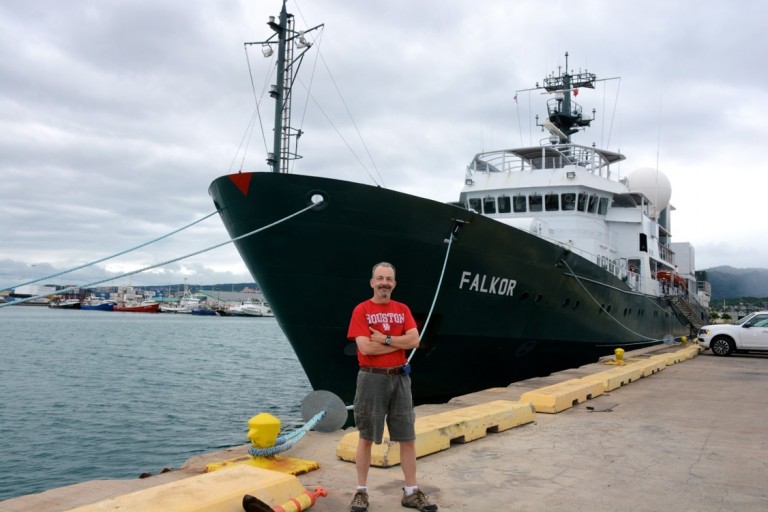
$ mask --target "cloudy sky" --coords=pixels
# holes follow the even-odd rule
[[[768,130],[763,104],[768,96],[767,35],[768,3],[756,0],[735,3],[695,0],[667,1],[409,0],[289,0],[298,30],[325,23],[303,65],[293,109],[296,124],[305,131],[294,172],[372,183],[442,201],[457,200],[467,164],[476,152],[538,143],[542,134],[531,125],[533,115],[543,113],[545,97],[514,91],[530,87],[563,64],[567,50],[570,69],[592,71],[602,78],[621,77],[577,96],[585,111],[598,111],[593,127],[574,141],[620,151],[628,157],[619,170],[623,176],[639,167],[658,167],[672,182],[673,239],[694,243],[698,266],[768,267],[763,180],[763,149]],[[0,289],[95,260],[157,238],[213,212],[208,186],[217,176],[239,170],[264,170],[273,104],[262,92],[272,81],[270,63],[256,46],[245,51],[243,43],[269,38],[268,17],[279,13],[280,0],[11,0],[0,3]],[[170,238],[94,267],[50,280],[58,284],[87,283],[182,256],[227,240],[227,233],[216,215]],[[131,278],[132,284],[225,283],[251,280],[234,247],[229,245]]]

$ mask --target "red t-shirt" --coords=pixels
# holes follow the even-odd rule
[[[399,336],[404,334],[411,329],[418,327],[407,305],[391,300],[385,304],[376,303],[369,299],[354,307],[348,331],[348,339],[354,341],[357,336],[371,337],[371,327],[386,335]],[[405,350],[397,350],[391,353],[376,355],[364,355],[357,349],[358,361],[361,366],[392,367],[405,365],[406,359]]]

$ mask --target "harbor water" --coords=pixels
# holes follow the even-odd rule
[[[284,432],[301,426],[301,401],[312,389],[275,318],[226,317],[63,310],[26,306],[0,308],[0,496],[1,500],[88,480],[134,478],[145,472],[155,474],[166,468],[178,467],[192,456],[246,443],[247,419],[263,411],[280,418]]]

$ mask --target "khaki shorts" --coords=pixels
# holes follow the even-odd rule
[[[415,417],[411,392],[411,376],[375,374],[358,371],[356,393],[354,401],[354,417],[360,438],[366,440],[381,444],[383,439],[384,425],[386,423],[391,441],[402,442],[415,441],[415,431],[414,427]]]

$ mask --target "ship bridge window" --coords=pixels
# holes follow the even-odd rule
[[[487,214],[491,214],[496,213],[496,202],[495,198],[490,196],[486,196],[483,200],[483,211]]]
[[[599,199],[598,210],[598,214],[602,215],[606,215],[607,214],[608,202],[608,198],[603,197]]]
[[[575,209],[576,201],[576,193],[566,193],[562,195],[561,199],[562,205],[562,210],[567,211],[571,211]]]
[[[543,204],[542,201],[542,196],[537,194],[533,194],[528,197],[529,201],[529,210],[532,212],[538,212],[542,211]]]
[[[588,206],[588,210],[587,208],[588,213],[595,213],[597,209],[598,199],[599,198],[595,195],[590,195],[589,197]]]
[[[498,198],[498,209],[499,213],[509,213],[511,210],[511,202],[509,196],[503,195]]]
[[[522,213],[527,211],[526,204],[526,196],[519,194],[514,197],[513,202],[514,213]]]
[[[468,205],[469,209],[479,213],[481,212],[481,202],[479,198],[470,198],[468,201]]]
[[[545,211],[559,211],[560,207],[560,199],[559,194],[550,193],[545,195]]]
[[[578,198],[577,206],[577,210],[582,212],[586,211],[587,199],[587,194],[583,193],[579,193]]]

